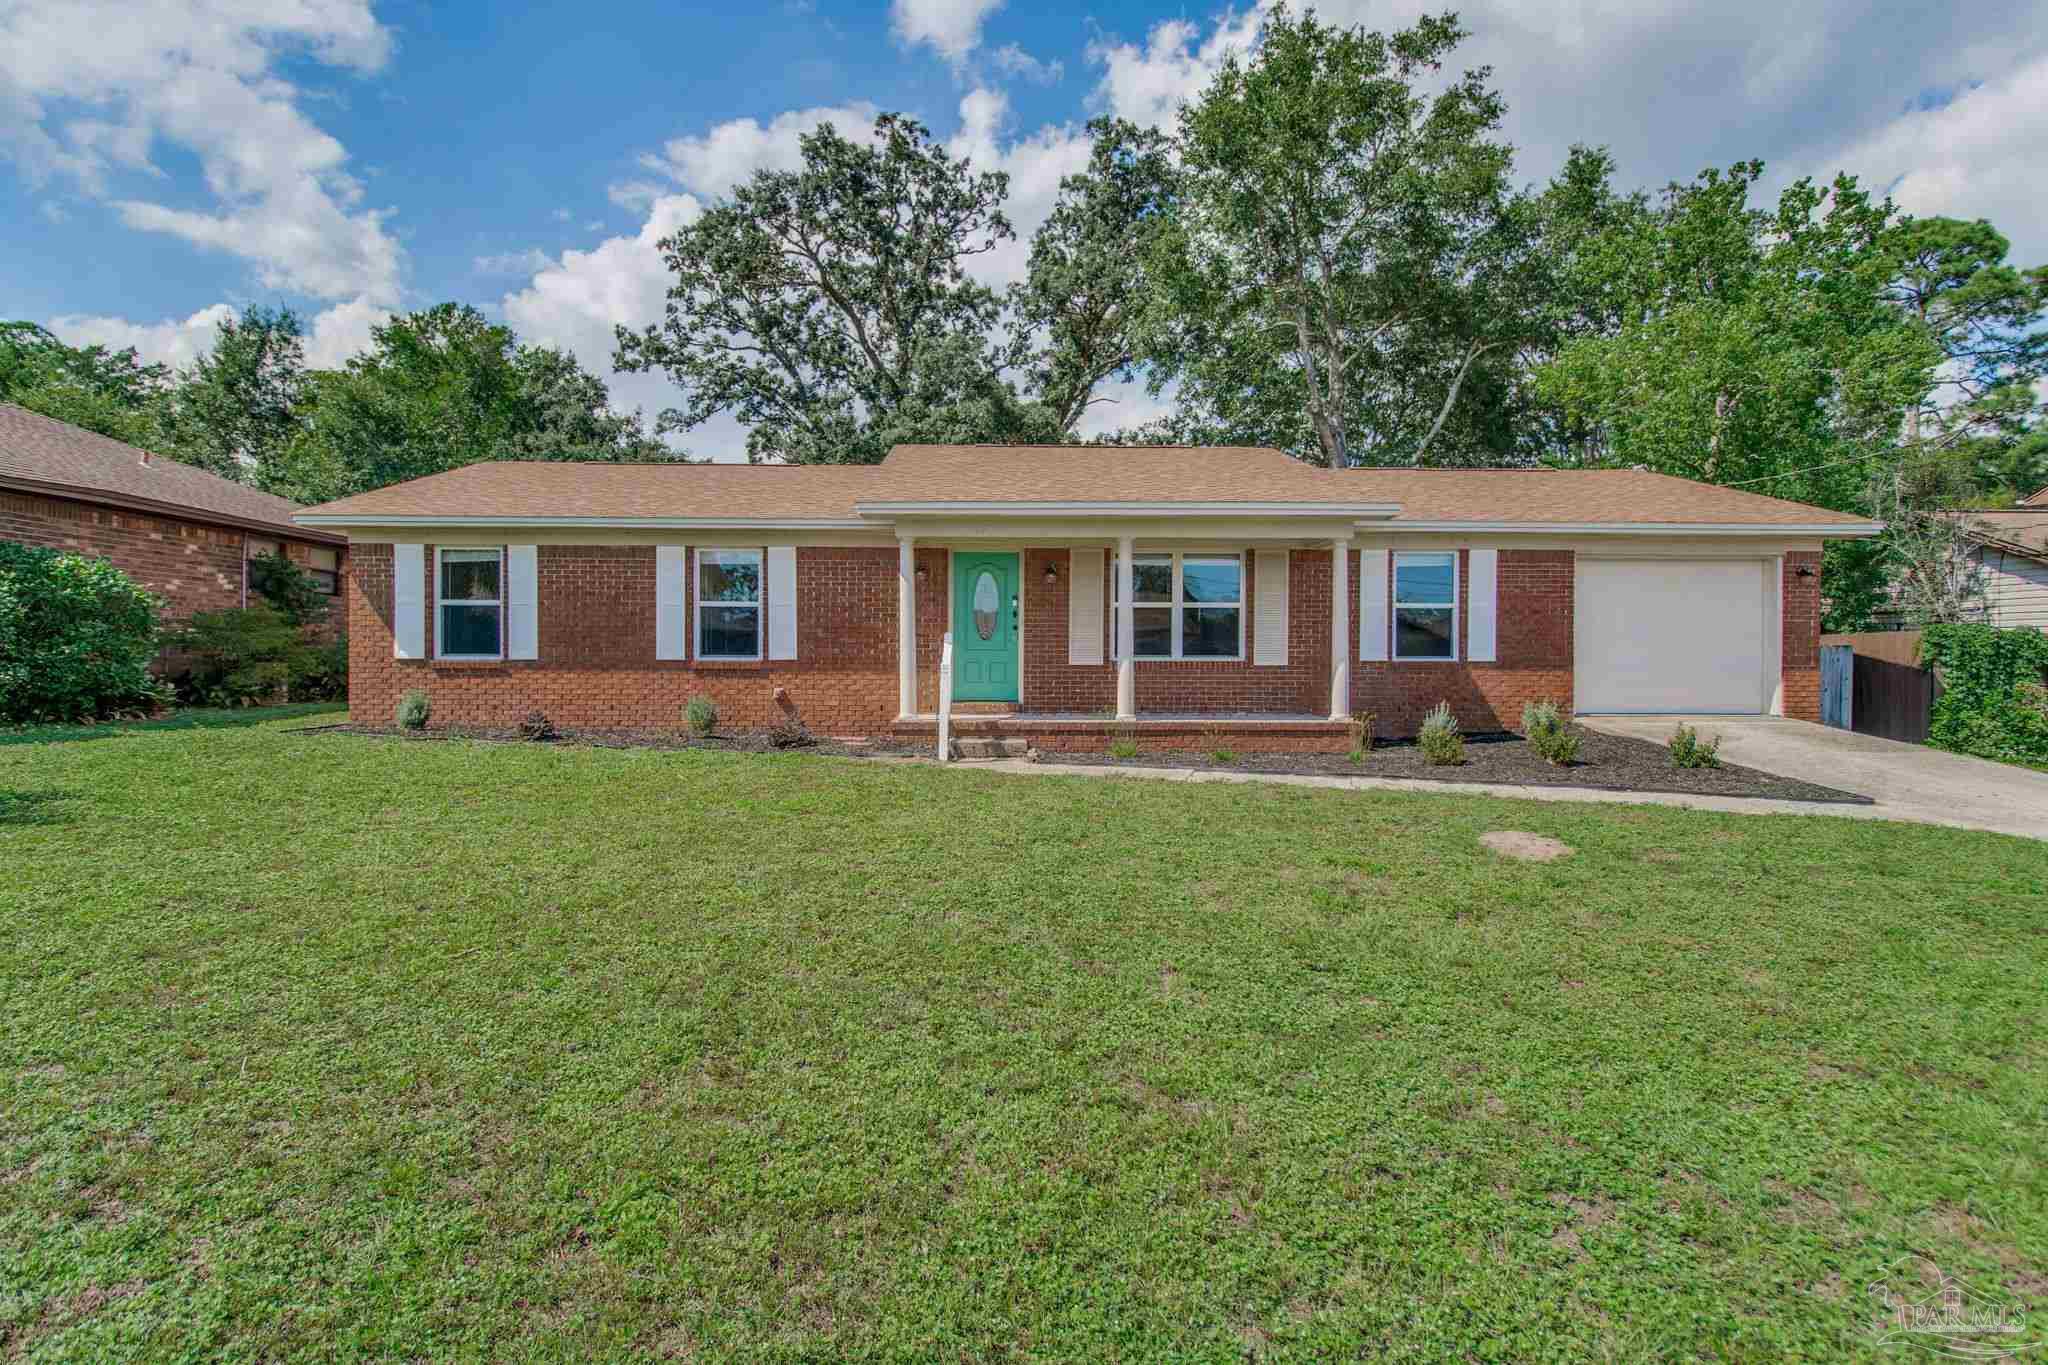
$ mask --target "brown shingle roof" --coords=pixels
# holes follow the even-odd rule
[[[2029,506],[2048,506],[2048,487],[2043,487],[2023,500],[2022,505]]]
[[[2048,559],[2048,504],[2029,505],[2025,509],[1969,511],[1948,514],[1961,521],[1974,539],[2040,559]]]
[[[0,404],[0,483],[91,500],[99,499],[239,526],[255,526],[318,539],[339,539],[331,534],[303,529],[291,520],[300,505],[160,456],[148,456],[136,447],[10,404]]]
[[[427,518],[735,519],[773,522],[856,521],[859,507],[922,502],[1127,503],[1273,502],[1345,505],[1394,502],[1403,509],[1395,522],[1492,522],[1574,524],[1866,525],[1865,519],[1743,491],[1633,470],[1320,469],[1265,447],[960,446],[898,446],[880,466],[803,466],[487,462],[307,509],[320,516]]]

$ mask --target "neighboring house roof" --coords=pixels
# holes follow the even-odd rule
[[[1971,538],[2006,551],[2048,561],[2048,504],[2015,509],[1988,511],[1964,511],[1951,514],[1961,520]]]
[[[2021,501],[2021,506],[2048,506],[2048,487],[2043,487]]]
[[[485,462],[308,509],[301,521],[332,525],[424,522],[632,522],[875,526],[898,516],[966,511],[999,515],[1051,511],[1089,515],[1181,509],[1240,515],[1313,514],[1354,518],[1414,529],[1746,528],[1851,535],[1875,530],[1867,519],[1747,492],[1637,470],[1322,469],[1264,447],[903,445],[877,466],[808,466]]]
[[[10,404],[0,404],[0,486],[87,501],[96,501],[205,522],[287,533],[303,538],[340,542],[341,537],[303,528],[292,520],[300,505],[191,466],[145,452],[139,448]]]

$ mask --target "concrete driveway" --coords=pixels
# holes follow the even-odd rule
[[[1584,716],[1577,720],[1591,730],[1663,743],[1681,720],[1704,734],[1722,736],[1720,753],[1725,762],[1858,793],[1877,801],[1880,814],[1890,818],[2048,839],[2048,773],[1782,718],[1711,716]]]

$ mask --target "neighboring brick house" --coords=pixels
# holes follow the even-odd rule
[[[1524,701],[1549,697],[1580,711],[1816,714],[1821,541],[1876,534],[1876,524],[1827,510],[1639,471],[1317,469],[1265,448],[900,446],[877,467],[484,463],[304,511],[299,523],[350,534],[351,705],[365,721],[384,722],[409,688],[430,694],[434,724],[508,726],[534,710],[577,727],[675,726],[689,697],[709,695],[732,724],[763,725],[794,713],[822,735],[918,734],[934,729],[941,641],[951,631],[960,728],[1028,736],[1043,747],[1093,748],[1132,728],[1151,744],[1207,744],[1222,730],[1243,750],[1341,747],[1352,712],[1375,712],[1383,733],[1412,733],[1426,709],[1446,699],[1469,731],[1512,727]]]
[[[313,575],[333,599],[326,631],[346,629],[346,538],[335,532],[300,527],[291,520],[300,505],[13,405],[0,404],[0,539],[103,557],[165,600],[166,618],[247,605],[249,594],[248,560],[278,550]]]

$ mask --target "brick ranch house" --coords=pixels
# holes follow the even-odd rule
[[[166,618],[246,606],[250,595],[248,560],[278,551],[311,574],[334,598],[326,630],[345,629],[346,538],[339,532],[300,527],[291,520],[300,505],[14,405],[0,404],[0,539],[104,558],[165,600]]]
[[[1097,749],[1122,732],[1158,747],[1193,746],[1224,730],[1239,749],[1342,748],[1352,712],[1374,712],[1381,734],[1413,733],[1427,709],[1447,699],[1467,731],[1512,728],[1525,700],[1550,697],[1581,712],[1730,712],[1817,718],[1821,541],[1877,533],[1876,523],[1759,495],[1633,470],[1319,469],[1267,448],[904,446],[875,467],[483,463],[302,511],[299,524],[350,536],[351,707],[369,723],[386,723],[409,688],[429,694],[434,724],[510,726],[532,710],[577,727],[677,726],[688,698],[709,695],[728,724],[762,726],[794,714],[826,736],[920,735],[934,730],[941,636],[954,635],[959,730],[1024,736],[1047,748]]]

